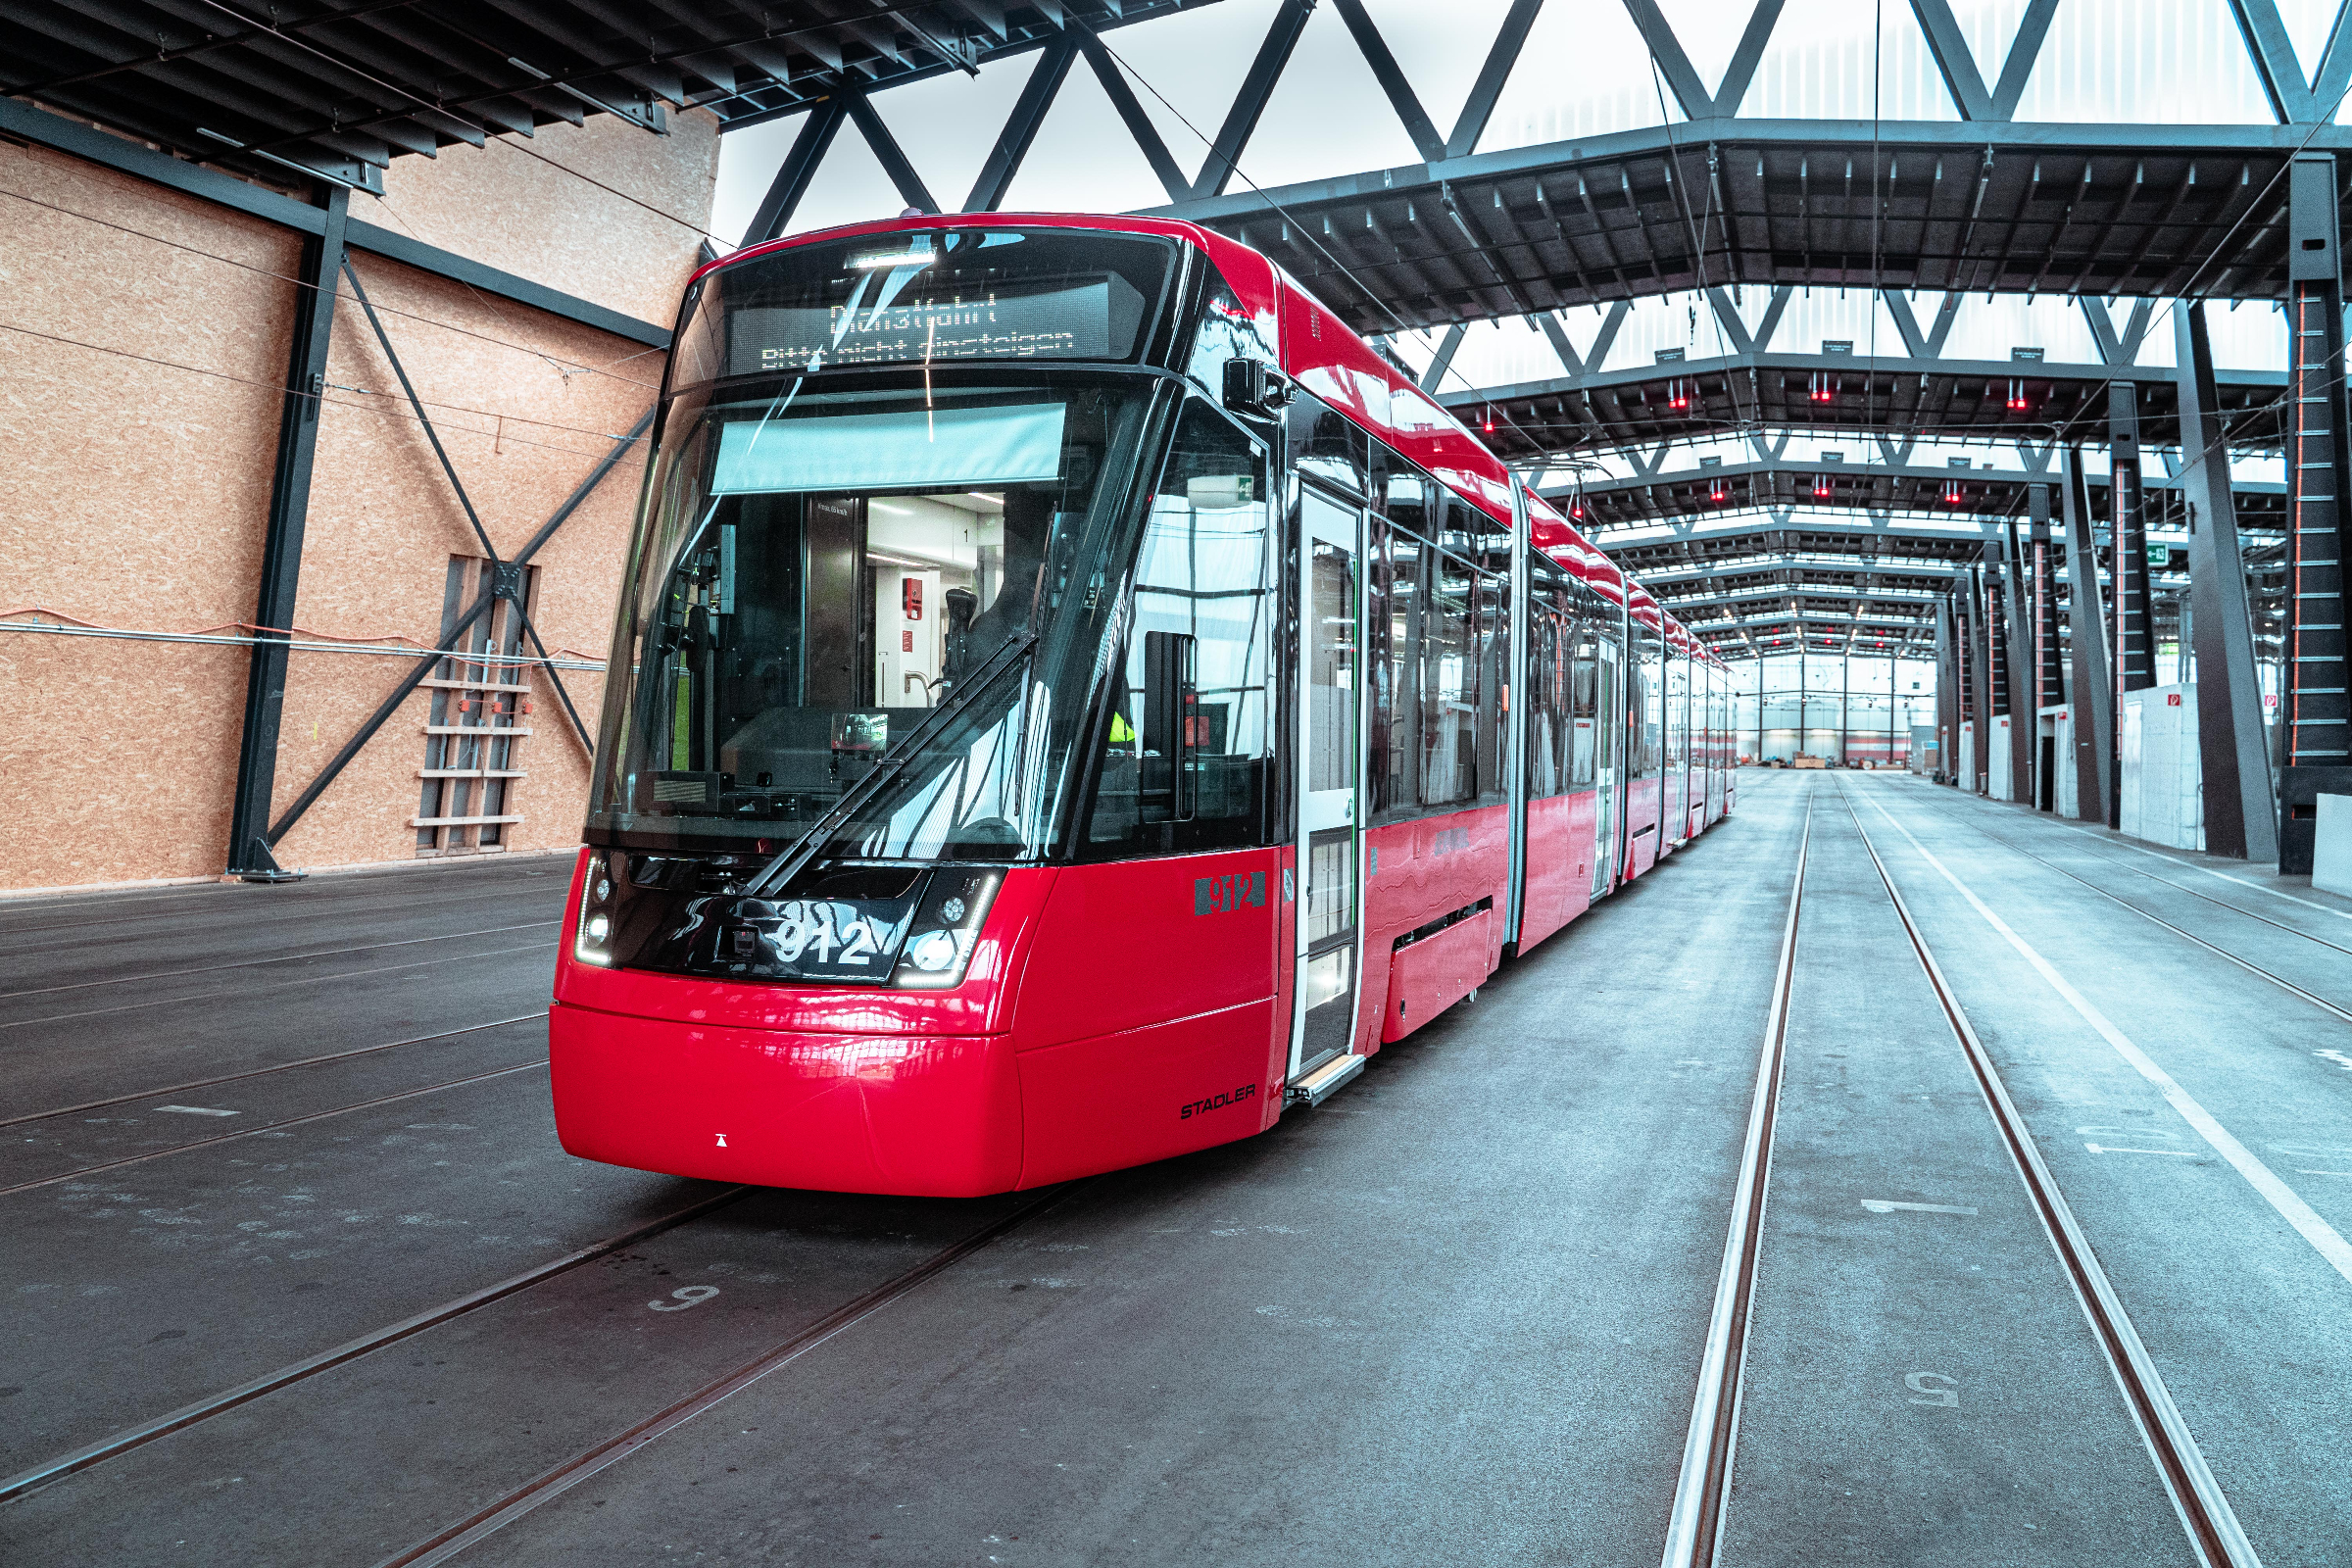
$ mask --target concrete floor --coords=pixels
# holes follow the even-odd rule
[[[1655,1564],[1678,1468],[1799,834],[1811,808],[1812,858],[1724,1560],[1730,1563],[2188,1563],[2186,1542],[1859,840],[1867,830],[1905,893],[2246,1527],[2272,1566],[2345,1562],[2352,1495],[2341,1460],[2352,1284],[1926,860],[1932,853],[2322,1218],[2352,1229],[2352,1040],[2341,1022],[2029,858],[2026,850],[2349,1006],[2352,956],[2184,892],[2187,887],[2352,949],[2352,904],[2188,856],[2167,862],[2041,818],[1891,776],[1748,772],[1738,815],[1504,972],[1325,1104],[1250,1143],[1077,1185],[1048,1209],[463,1553],[469,1562]],[[545,1102],[543,1009],[566,862],[553,858],[317,880],[287,889],[195,888],[0,907],[0,1119],[137,1096],[0,1128],[0,1474],[12,1473],[719,1194],[718,1188],[573,1162],[556,1147]],[[0,1559],[49,1564],[371,1562],[394,1556],[800,1333],[1019,1206],[761,1192],[0,1506]]]

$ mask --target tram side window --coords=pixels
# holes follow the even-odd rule
[[[1507,788],[1503,760],[1505,755],[1505,705],[1509,699],[1509,578],[1482,570],[1475,573],[1475,596],[1477,605],[1476,792],[1481,799],[1501,800]]]
[[[1528,631],[1528,666],[1525,672],[1527,714],[1527,788],[1531,799],[1553,797],[1567,791],[1570,768],[1567,669],[1570,635],[1568,623],[1552,607],[1540,603],[1531,604]]]
[[[1434,537],[1438,529],[1429,513],[1434,482],[1383,445],[1382,454],[1387,471],[1384,476],[1385,514],[1388,521],[1419,537]]]
[[[1686,738],[1690,716],[1690,663],[1687,657],[1670,649],[1667,654],[1667,685],[1668,699],[1664,744],[1664,761],[1669,770],[1682,767],[1688,760]]]
[[[1267,476],[1262,449],[1202,402],[1189,404],[1148,515],[1136,570],[1129,639],[1113,679],[1108,729],[1086,843],[1092,855],[1229,847],[1257,843],[1263,823],[1269,745],[1273,600]]]
[[[1658,723],[1656,713],[1658,698],[1653,686],[1655,663],[1642,644],[1646,639],[1637,626],[1634,638],[1634,655],[1626,663],[1624,706],[1629,719],[1626,775],[1630,780],[1647,777],[1654,771]]]
[[[1581,622],[1575,625],[1569,674],[1570,679],[1569,711],[1570,749],[1569,787],[1576,790],[1594,786],[1608,731],[1601,723],[1601,694],[1599,688],[1598,635],[1591,625]]]
[[[1427,603],[1421,632],[1420,803],[1429,807],[1466,803],[1476,796],[1479,652],[1476,633],[1477,571],[1465,562],[1425,546]]]

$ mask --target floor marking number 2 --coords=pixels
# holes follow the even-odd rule
[[[1941,1407],[1956,1407],[1958,1403],[1956,1389],[1956,1380],[1944,1375],[1928,1372],[1912,1372],[1905,1377],[1905,1384],[1916,1395],[1907,1402]],[[1931,1387],[1932,1384],[1940,1384],[1946,1387]]]
[[[719,1288],[710,1286],[686,1286],[671,1292],[672,1300],[667,1302],[657,1300],[646,1303],[652,1310],[667,1312],[683,1311],[712,1299],[721,1293]]]

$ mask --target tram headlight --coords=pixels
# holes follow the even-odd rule
[[[579,961],[606,967],[612,961],[610,948],[614,915],[613,899],[619,869],[608,854],[593,851],[583,881],[580,923],[575,938],[574,956]]]
[[[1004,876],[997,869],[948,869],[933,871],[910,926],[911,933],[902,949],[894,979],[896,986],[911,989],[949,989],[961,982],[991,904]]]

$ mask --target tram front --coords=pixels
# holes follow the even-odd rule
[[[1058,867],[1265,845],[1271,752],[1273,550],[1260,433],[1204,394],[1230,359],[1271,361],[1271,315],[1245,308],[1202,251],[1174,234],[936,219],[763,250],[705,272],[686,297],[616,619],[583,850],[550,1018],[558,1131],[572,1153],[624,1166],[771,1185],[913,1194],[984,1194],[1041,1179],[1033,1105],[1027,1166],[1013,984],[1081,984],[1082,965],[1031,961]]]

